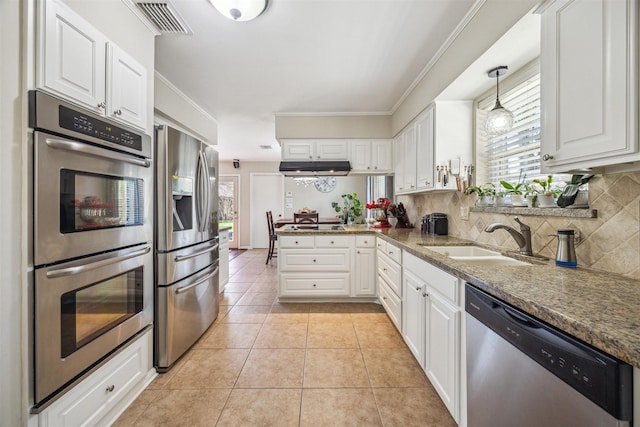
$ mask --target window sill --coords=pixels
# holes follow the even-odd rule
[[[518,207],[502,206],[498,207],[494,206],[488,206],[484,207],[474,207],[469,210],[472,212],[497,213],[510,215],[514,214],[526,216],[541,216],[558,217],[581,218],[597,218],[597,209],[591,209],[549,208],[538,208]]]

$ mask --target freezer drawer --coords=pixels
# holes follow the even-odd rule
[[[219,256],[219,251],[218,238],[216,238],[204,243],[176,250],[167,253],[157,252],[157,270],[156,283],[160,286],[165,286],[170,285],[187,277],[198,271],[203,269],[215,263]]]
[[[168,370],[203,334],[218,316],[219,270],[216,264],[189,278],[170,286],[157,287],[157,323],[154,361],[158,371],[163,372]]]

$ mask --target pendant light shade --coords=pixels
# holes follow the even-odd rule
[[[485,131],[491,136],[496,136],[507,132],[513,127],[513,113],[501,105],[499,98],[499,76],[506,74],[508,70],[508,66],[499,66],[489,71],[487,75],[491,78],[496,78],[496,102],[494,107],[488,114],[485,121]]]
[[[269,0],[209,0],[210,2],[222,15],[231,20],[238,21],[249,21],[254,19],[263,13],[268,6]]]

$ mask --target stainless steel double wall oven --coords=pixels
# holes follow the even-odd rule
[[[34,398],[35,410],[46,404],[105,361],[139,334],[152,326],[153,322],[153,175],[151,138],[142,132],[126,128],[39,91],[30,93],[30,127],[34,129],[33,144],[33,250],[34,284],[33,292]]]

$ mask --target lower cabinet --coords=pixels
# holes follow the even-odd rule
[[[376,276],[376,253],[375,244],[376,236],[367,235],[365,236],[355,236],[355,250],[353,274],[352,296],[357,297],[374,297],[377,295]]]
[[[52,404],[38,415],[38,427],[91,426],[110,425],[127,406],[131,404],[155,374],[152,364],[153,330],[149,330],[92,374]]]
[[[389,242],[378,238],[376,243],[377,253],[377,269],[379,301],[385,309],[389,317],[398,330],[402,331],[402,309],[403,305],[402,300],[402,267],[401,269],[402,254],[401,250],[396,246]]]
[[[462,291],[464,284],[461,280],[406,252],[403,255],[403,278],[402,335],[405,341],[455,420],[460,424],[462,377],[464,370],[464,360],[461,356],[461,349],[463,348],[462,319],[463,310]]]

